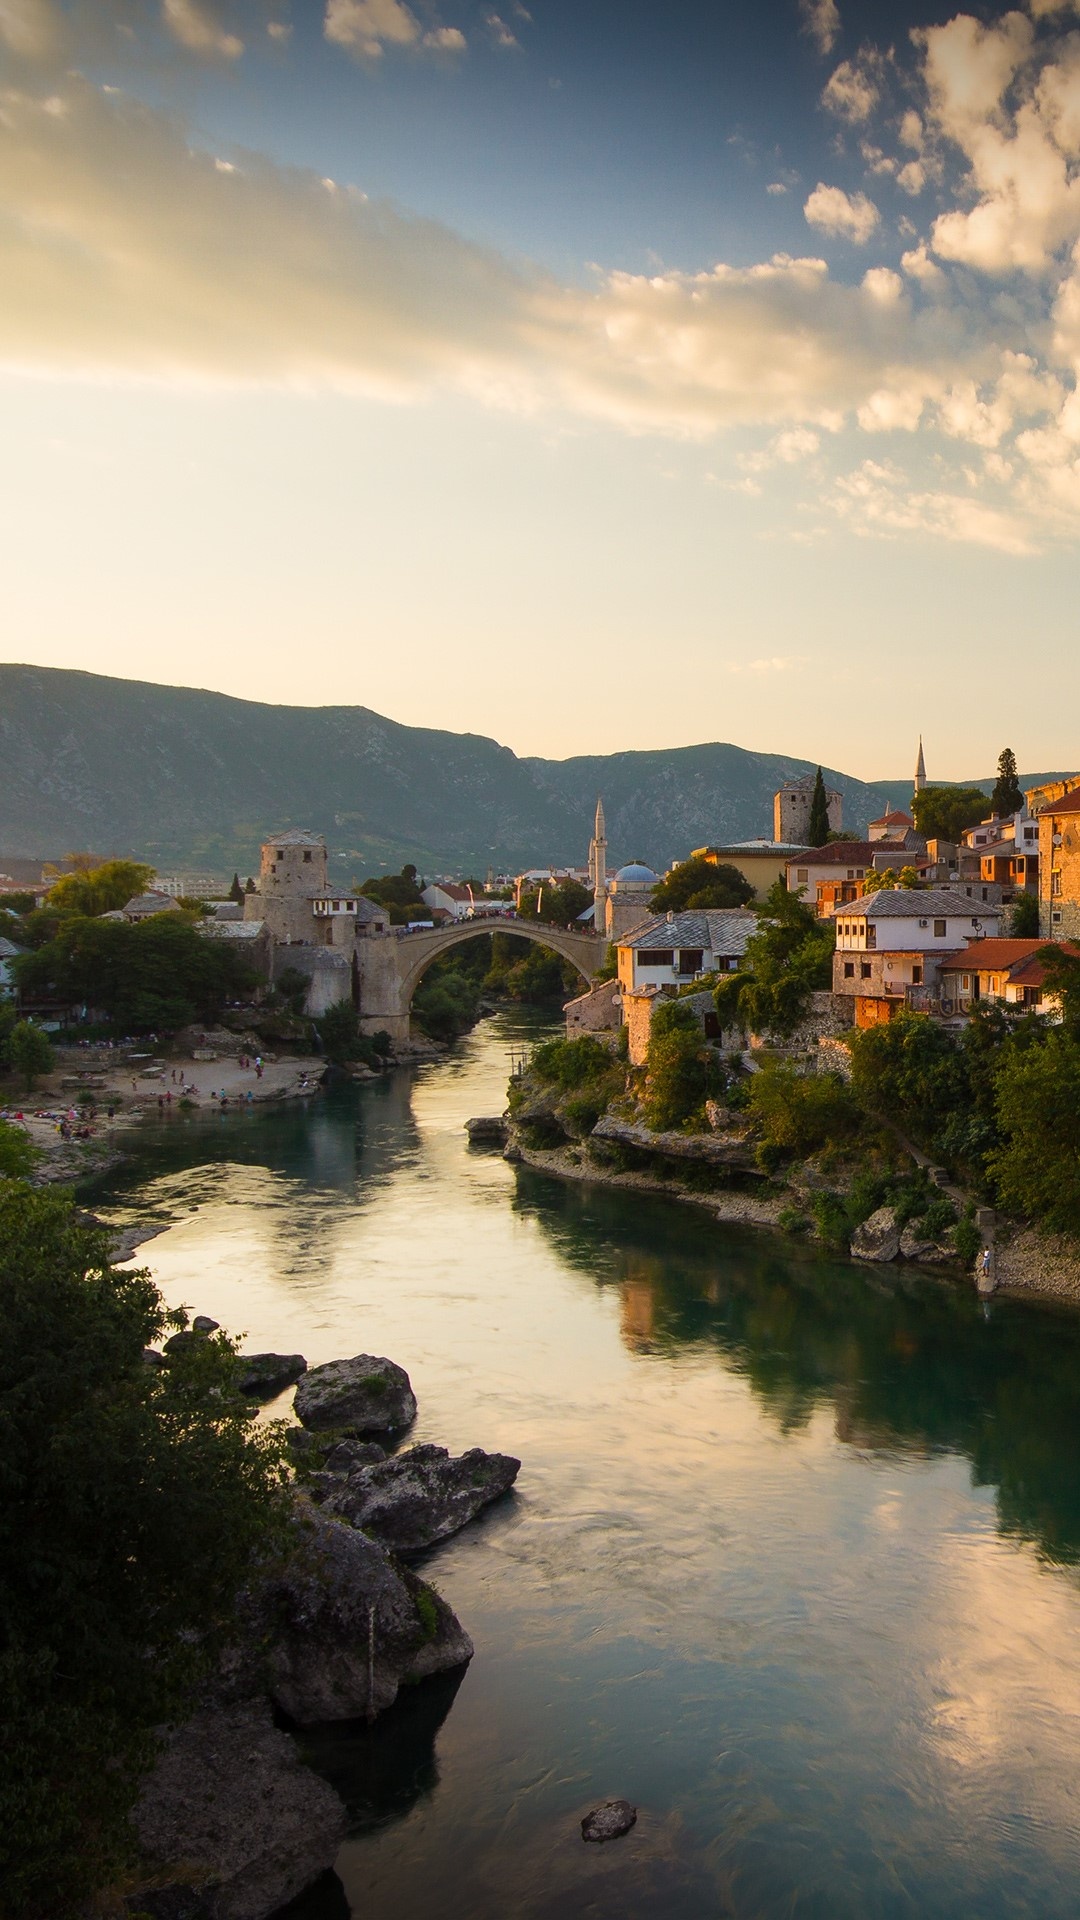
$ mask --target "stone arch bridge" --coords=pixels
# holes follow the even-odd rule
[[[515,916],[500,916],[453,923],[439,927],[408,932],[401,930],[360,939],[356,942],[355,978],[361,1029],[367,1035],[385,1029],[395,1041],[409,1038],[410,1010],[414,992],[431,963],[460,944],[501,931],[552,949],[577,969],[588,987],[606,957],[607,939],[590,932],[578,932]]]

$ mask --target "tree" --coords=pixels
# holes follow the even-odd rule
[[[0,1121],[0,1178],[15,1179],[25,1179],[30,1174],[38,1156],[37,1151],[22,1128],[16,1125]]]
[[[926,786],[913,799],[913,809],[916,827],[921,836],[957,842],[965,830],[987,817],[990,803],[982,788],[951,786]]]
[[[237,905],[243,906],[245,897],[245,891],[239,879],[238,873],[235,871],[229,891],[229,899]]]
[[[808,845],[816,848],[826,844],[829,834],[828,804],[821,766],[819,766],[816,775],[807,832]]]
[[[911,865],[907,865],[902,868],[896,881],[896,885],[901,889],[908,890],[917,890],[921,885],[918,873],[915,867]]]
[[[66,1003],[91,1005],[126,1031],[172,1031],[196,1019],[213,1017],[227,1000],[242,997],[254,978],[246,959],[228,943],[204,936],[187,914],[157,914],[135,924],[101,919],[64,918],[60,922],[54,938],[33,952],[19,956],[12,964],[20,991],[47,991]]]
[[[1015,756],[1011,748],[1005,748],[1000,754],[997,765],[997,778],[991,797],[991,807],[995,816],[1006,816],[1020,811],[1024,803],[1023,794],[1019,784]]]
[[[331,1007],[316,1022],[326,1058],[330,1065],[342,1065],[361,1058],[365,1049],[360,1035],[358,1017],[350,1000],[342,1000]]]
[[[537,917],[549,925],[570,926],[593,904],[593,894],[576,880],[569,879],[557,884],[545,883],[539,888],[522,894],[518,910],[522,917]]]
[[[373,876],[365,880],[355,891],[387,909],[392,924],[404,925],[417,917],[417,910],[425,910],[416,866],[410,863],[404,866],[399,875]]]
[[[835,924],[822,919],[778,878],[758,911],[758,929],[748,942],[740,972],[722,977],[715,991],[716,1006],[723,1026],[737,1024],[751,1031],[785,1033],[792,1031],[802,1016],[811,992],[831,986],[832,956],[835,944]]]
[[[127,860],[112,860],[99,866],[61,876],[50,889],[46,897],[47,907],[63,915],[94,917],[123,907],[129,899],[146,890],[155,874],[151,866]]]
[[[196,1342],[166,1369],[147,1367],[142,1353],[169,1325],[164,1305],[148,1273],[112,1267],[108,1230],[79,1225],[70,1195],[0,1180],[0,1687],[4,1699],[5,1755],[0,1774],[0,1870],[6,1914],[37,1920],[79,1912],[93,1892],[123,1869],[132,1843],[126,1817],[161,1725],[187,1711],[232,1628],[237,1595],[258,1555],[274,1542],[284,1515],[284,1473],[278,1429],[254,1421],[234,1387],[233,1345],[222,1333]]]
[[[1080,1043],[1080,952],[1072,945],[1054,943],[1040,948],[1037,956],[1043,968],[1045,988],[1059,999],[1062,1010],[1062,1027]]]
[[[1033,893],[1024,892],[1017,896],[1012,909],[1010,931],[1014,938],[1037,938],[1039,933],[1039,909],[1037,896]]]
[[[7,1046],[10,1062],[15,1071],[22,1076],[26,1092],[31,1091],[41,1075],[49,1072],[53,1064],[53,1051],[47,1035],[27,1019],[17,1023],[12,1030]]]
[[[989,1159],[1003,1206],[1023,1217],[1034,1218],[1053,1229],[1080,1232],[1080,1044],[1072,1034],[1059,1029],[1049,1032],[1041,1044],[1004,1055],[997,1077],[997,1112],[1004,1143]]]
[[[653,1012],[650,1030],[644,1110],[647,1126],[656,1131],[672,1130],[690,1120],[701,1107],[708,1090],[708,1062],[702,1026],[693,1008],[683,1002],[676,1000],[657,1006]]]
[[[654,890],[650,899],[650,906],[655,913],[702,909],[736,909],[747,905],[754,897],[754,888],[737,867],[729,863],[714,863],[699,857],[676,864]]]

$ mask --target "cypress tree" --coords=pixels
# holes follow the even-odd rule
[[[992,795],[993,813],[999,817],[1018,812],[1023,805],[1023,796],[1018,780],[1016,759],[1012,750],[1006,747],[999,756],[997,768],[997,779]]]
[[[239,880],[238,873],[234,873],[232,883],[229,892],[229,899],[236,904],[242,905],[244,900],[244,890]]]
[[[808,845],[818,847],[825,845],[828,839],[829,830],[827,799],[821,766],[817,770],[807,833]]]

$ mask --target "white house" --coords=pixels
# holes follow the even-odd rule
[[[938,988],[940,964],[973,942],[998,935],[1003,912],[1001,906],[973,902],[967,895],[944,889],[896,889],[882,890],[839,907],[835,913],[836,943],[833,965],[833,992],[854,999],[855,1026],[867,1027],[889,1019],[903,1008],[928,1011]]]
[[[515,910],[514,901],[494,899],[481,892],[477,894],[468,886],[446,881],[432,883],[424,888],[421,896],[429,911],[441,914],[454,921],[513,915]]]
[[[624,992],[636,993],[644,989],[685,984],[705,973],[735,971],[758,924],[756,914],[748,909],[705,909],[663,914],[645,921],[618,940],[618,981]]]

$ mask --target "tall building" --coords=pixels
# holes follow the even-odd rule
[[[788,780],[774,795],[774,841],[798,848],[806,845],[816,781],[816,774],[809,774]],[[842,828],[842,794],[826,787],[826,797],[828,824],[830,832],[840,832]]]
[[[590,844],[589,861],[589,870],[594,902],[594,925],[598,931],[602,931],[605,924],[607,889],[606,858],[607,844],[602,799],[598,797],[595,817],[593,838]]]

